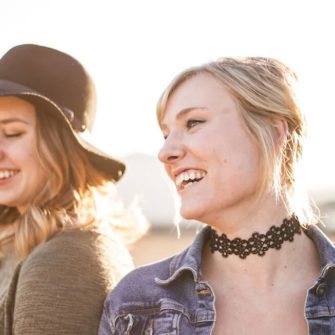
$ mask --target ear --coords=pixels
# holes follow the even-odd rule
[[[287,120],[283,119],[279,119],[275,118],[277,119],[273,119],[271,125],[272,123],[274,134],[274,138],[276,145],[276,147],[283,147],[281,146],[285,143],[288,136],[288,125]]]

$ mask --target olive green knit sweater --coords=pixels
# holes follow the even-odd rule
[[[11,247],[6,247],[4,256],[0,262],[0,334],[7,335],[66,335],[74,334],[87,335],[96,334],[98,328],[104,300],[107,294],[115,285],[132,267],[132,263],[126,248],[117,240],[93,231],[74,229],[61,232],[44,244],[39,246],[23,262],[16,262]]]

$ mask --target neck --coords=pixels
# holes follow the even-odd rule
[[[203,255],[202,270],[205,280],[233,283],[237,281],[250,287],[263,288],[270,288],[276,283],[285,282],[284,278],[294,278],[306,275],[311,271],[315,272],[319,271],[319,257],[314,245],[303,232],[301,235],[295,233],[293,242],[284,242],[279,250],[274,249],[270,249],[262,256],[252,254],[243,259],[233,254],[225,258],[218,252],[211,253],[209,245],[204,248]],[[210,225],[216,230],[219,235],[224,234],[231,240],[237,237],[244,239],[249,239],[254,232],[262,234],[266,233],[271,226],[279,226],[283,223],[283,219],[289,216],[288,210],[284,204],[268,197],[263,199],[258,208],[254,207],[246,213],[227,212],[222,217],[222,221],[217,221]]]
[[[202,270],[203,279],[217,286],[221,286],[223,282],[227,285],[233,287],[238,283],[242,287],[258,290],[270,290],[275,286],[285,285],[289,281],[292,283],[298,283],[305,280],[305,278],[316,278],[320,270],[320,262],[318,253],[312,241],[303,233],[300,235],[295,235],[293,242],[285,242],[279,250],[271,249],[263,256],[251,255],[243,260],[235,255],[231,255],[225,259],[219,252],[211,253],[208,244],[204,249],[203,253]]]
[[[281,224],[284,218],[290,215],[288,207],[283,201],[278,200],[274,194],[268,194],[257,201],[257,204],[253,203],[243,207],[244,208],[237,207],[225,209],[206,223],[211,226],[217,231],[219,235],[224,234],[231,239],[237,237],[245,239],[249,238],[254,232],[264,233],[272,226],[277,226]]]
[[[303,277],[312,270],[317,272],[319,269],[319,260],[314,246],[304,234],[295,236],[293,243],[285,243],[280,250],[270,250],[262,257],[255,255],[242,259],[234,255],[225,259],[218,253],[211,254],[209,247],[205,248],[203,256],[202,270],[206,280],[223,282],[227,283],[234,283],[238,277],[239,282],[251,287],[263,288],[270,288],[279,283],[284,282],[288,278],[297,280],[296,276]]]

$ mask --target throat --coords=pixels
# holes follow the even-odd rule
[[[311,239],[304,233],[301,227],[301,233],[294,234],[294,241],[284,242],[279,250],[275,248],[269,248],[263,256],[256,254],[251,254],[244,258],[242,258],[233,253],[225,257],[219,251],[212,251],[209,245],[210,240],[203,250],[203,254],[201,268],[203,279],[218,287],[222,287],[223,281],[226,286],[235,287],[235,283],[239,283],[238,287],[239,291],[242,287],[248,290],[253,290],[265,292],[269,292],[274,289],[283,289],[282,284],[287,285],[287,281],[298,284],[305,283],[306,287],[313,284],[320,272],[321,268],[319,254],[315,245]]]

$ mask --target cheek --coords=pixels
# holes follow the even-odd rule
[[[37,157],[37,155],[35,151],[33,150],[27,150],[24,154],[23,158],[31,168],[32,169],[36,170],[40,170],[41,166]]]
[[[37,155],[37,153],[35,149],[30,147],[31,148],[27,148],[25,152],[22,152],[22,162],[26,167],[26,171],[31,177],[34,181],[38,183],[44,183],[47,177],[46,173],[43,168]]]
[[[20,142],[15,143],[15,144],[12,149],[15,156],[23,162],[27,161],[27,164],[32,164],[32,162],[37,161],[36,142],[35,136],[29,134],[25,137],[22,138]]]
[[[213,147],[208,149],[208,147],[206,148],[208,153],[209,153],[211,160],[216,161],[221,165],[226,165],[232,160],[232,154],[236,153],[236,150],[234,153],[234,149],[226,144],[220,143],[216,143]]]

